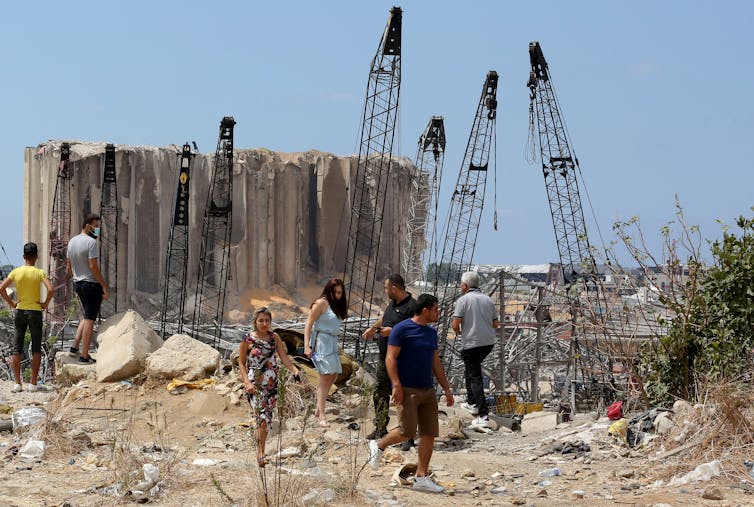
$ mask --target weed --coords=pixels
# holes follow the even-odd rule
[[[213,475],[215,474],[210,473],[210,477],[213,484],[222,498],[228,501],[232,504],[236,502],[223,488],[221,484],[218,479]]]

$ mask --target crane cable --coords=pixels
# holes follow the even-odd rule
[[[533,88],[530,96],[528,136],[524,151],[525,161],[532,166],[537,161],[535,121],[535,115],[534,106],[536,94]]]
[[[578,175],[577,184],[578,185],[579,180],[586,196],[589,209],[593,222],[595,225],[600,242],[600,246],[605,255],[605,260],[607,264],[610,264],[609,252],[605,245],[606,245],[591,199],[590,195],[584,180],[583,174],[580,167],[570,133],[564,121],[562,123],[568,143],[571,148],[573,158]],[[562,111],[554,85],[552,91],[558,110]],[[552,77],[549,78],[552,84]]]
[[[3,244],[0,241],[0,248],[5,256],[6,260],[7,260],[8,264],[13,265],[12,261],[11,261]]]
[[[497,154],[496,125],[495,123],[493,126],[493,147],[494,151],[493,160],[493,186],[494,184],[493,193],[493,228],[496,232],[498,229],[498,223],[497,200],[497,166],[496,162]]]

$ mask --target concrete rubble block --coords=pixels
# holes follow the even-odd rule
[[[558,414],[554,412],[533,412],[525,415],[521,423],[521,432],[525,434],[554,430],[558,423]]]
[[[177,378],[189,381],[197,380],[205,378],[217,371],[220,366],[221,356],[219,352],[210,346],[183,334],[177,334],[172,336],[158,349],[149,355],[146,359],[146,372],[149,377],[154,378],[172,379]]]
[[[57,353],[55,356],[55,368],[56,382],[63,384],[75,384],[81,380],[95,376],[95,368],[93,364],[79,363],[77,355],[70,355],[67,353]]]
[[[161,347],[161,340],[157,334],[144,320],[139,314],[132,310],[114,315],[105,321],[97,337],[98,347],[96,369],[97,382],[111,382],[126,379],[143,371],[147,355]]]

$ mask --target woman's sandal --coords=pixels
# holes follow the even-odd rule
[[[330,426],[329,422],[326,420],[320,420],[318,425],[325,428]]]
[[[261,457],[257,457],[257,462],[259,467],[261,468],[265,467],[266,464],[268,464],[268,460],[267,457],[263,457],[265,456]]]

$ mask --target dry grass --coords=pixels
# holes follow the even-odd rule
[[[754,395],[749,386],[734,382],[720,382],[703,385],[699,403],[675,414],[673,419],[675,423],[673,430],[660,441],[666,450],[665,454],[672,454],[672,459],[667,462],[663,475],[667,477],[684,473],[694,469],[697,465],[715,460],[721,460],[724,475],[736,480],[749,478],[747,469],[742,462],[754,458]]]

